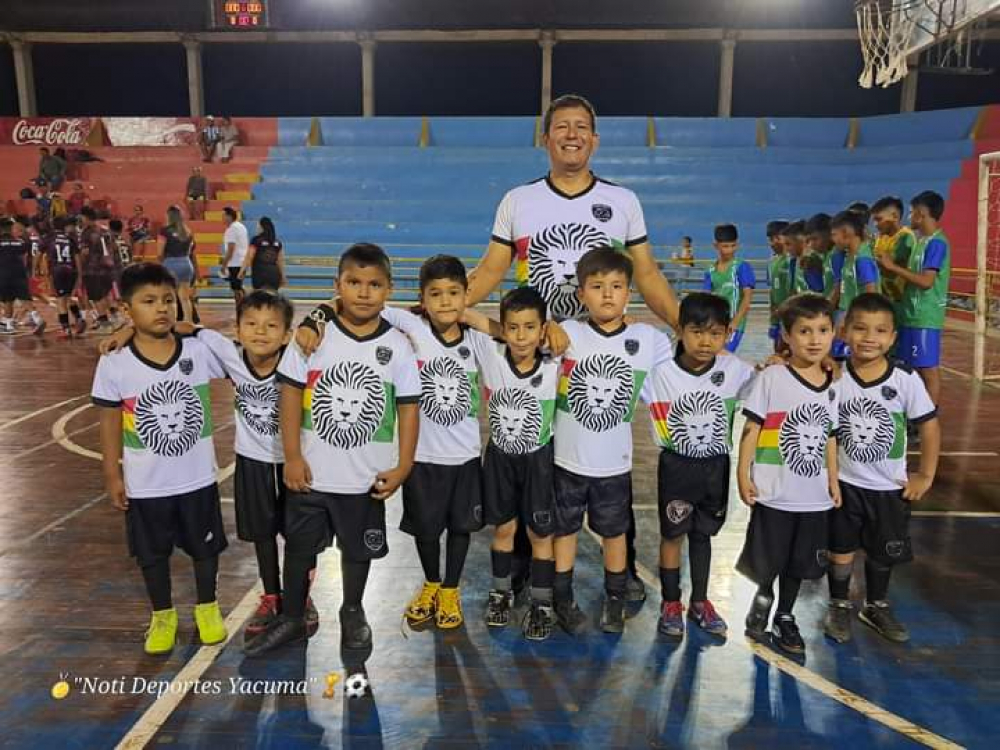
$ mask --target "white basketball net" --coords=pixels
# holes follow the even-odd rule
[[[912,0],[860,0],[856,6],[857,23],[865,66],[859,78],[859,85],[867,89],[875,85],[886,88],[903,79],[908,74],[907,55],[913,34],[918,24],[915,15],[910,12],[914,7],[923,4]]]

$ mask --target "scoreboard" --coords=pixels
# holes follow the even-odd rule
[[[216,0],[215,11],[215,21],[218,28],[229,30],[262,30],[268,27],[267,0]]]

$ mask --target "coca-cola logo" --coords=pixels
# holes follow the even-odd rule
[[[44,122],[35,122],[23,119],[17,122],[12,131],[12,141],[14,145],[33,145],[78,146],[84,143],[90,132],[91,124],[89,119],[77,119],[59,118]]]

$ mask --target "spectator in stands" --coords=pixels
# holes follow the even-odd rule
[[[220,278],[228,280],[238,308],[243,298],[243,286],[242,275],[244,260],[248,252],[249,242],[248,232],[244,224],[239,221],[236,210],[227,206],[224,210],[224,221],[226,228],[223,240],[224,256],[220,271]]]
[[[138,257],[140,254],[136,247],[137,244],[146,242],[149,238],[150,234],[150,221],[148,217],[144,215],[144,210],[142,206],[138,204],[134,206],[133,214],[129,219],[127,225],[128,235],[131,242],[131,248],[133,257]]]
[[[231,160],[233,147],[239,144],[240,134],[238,129],[233,123],[231,117],[225,117],[222,121],[223,123],[220,129],[220,142],[218,146],[217,152],[222,162],[226,163]]]
[[[680,253],[675,255],[674,259],[676,263],[689,267],[694,266],[694,257],[692,239],[689,235],[682,237]]]
[[[201,167],[194,166],[187,182],[186,191],[186,198],[189,220],[203,220],[208,198],[209,188],[207,179],[202,173]]]
[[[178,291],[183,319],[190,322],[193,318],[192,303],[192,286],[195,276],[195,238],[185,223],[180,208],[172,205],[167,211],[167,225],[160,231],[161,239],[158,251],[158,260],[172,272],[178,283]]]
[[[65,160],[57,155],[53,155],[48,148],[43,147],[39,150],[41,156],[38,170],[39,174],[37,181],[39,185],[48,185],[53,190],[58,190],[65,180],[65,176],[67,165]]]
[[[90,199],[88,193],[86,192],[82,183],[78,182],[74,186],[74,190],[70,195],[67,204],[68,213],[72,215],[80,215],[84,207],[90,205]]]
[[[253,289],[267,289],[277,292],[286,282],[284,267],[283,244],[277,239],[274,225],[270,217],[262,217],[259,222],[259,232],[251,241],[240,272],[240,278],[244,278],[247,268],[251,271]]]
[[[199,134],[198,141],[204,163],[211,163],[221,140],[221,134],[220,129],[215,123],[214,117],[210,115],[206,118],[205,123]]]

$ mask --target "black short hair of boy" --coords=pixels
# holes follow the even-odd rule
[[[911,206],[920,206],[925,207],[935,221],[939,221],[943,215],[945,208],[945,200],[941,195],[933,191],[928,190],[920,193],[911,199]]]
[[[895,310],[891,301],[879,292],[865,292],[857,296],[850,305],[846,314],[846,320],[850,320],[852,316],[858,313],[886,313],[893,323],[895,329]]]
[[[689,244],[693,242],[693,240],[691,236],[684,235],[686,236],[682,236],[682,241],[687,241]]]
[[[70,221],[68,216],[57,216],[52,221],[52,226],[55,231],[63,231],[70,225]]]
[[[91,221],[96,221],[97,217],[97,213],[91,206],[85,206],[80,209],[79,215]]]
[[[501,323],[510,313],[533,309],[537,312],[542,323],[546,322],[547,308],[545,300],[539,292],[532,287],[525,286],[516,288],[506,293],[502,298],[499,309]]]
[[[286,330],[291,328],[294,315],[294,305],[287,297],[282,294],[268,290],[261,289],[244,296],[237,308],[237,323],[241,318],[245,311],[252,310],[273,309],[278,311],[283,319]]]
[[[376,266],[382,270],[388,280],[391,280],[391,264],[388,256],[380,246],[372,243],[356,243],[347,248],[340,257],[338,265],[338,276],[342,274],[346,266],[353,265],[361,267]]]
[[[772,220],[766,226],[766,236],[770,238],[781,235],[790,222],[783,220]]]
[[[876,201],[871,208],[871,213],[874,214],[890,209],[895,209],[902,217],[905,210],[904,204],[900,198],[895,196],[884,196]]]
[[[146,261],[129,266],[123,270],[120,283],[121,298],[128,303],[137,290],[143,286],[168,286],[173,289],[177,290],[177,282],[175,277],[166,267],[159,263]]]
[[[806,234],[826,234],[830,232],[831,226],[831,218],[829,214],[823,213],[817,213],[811,217],[806,223]]]
[[[589,100],[582,96],[577,94],[567,94],[558,97],[551,102],[543,118],[543,133],[547,135],[555,112],[562,109],[577,108],[585,109],[588,113],[590,118],[592,131],[596,133],[597,128],[596,123],[596,110]]]
[[[431,281],[444,279],[458,282],[462,287],[467,289],[468,285],[466,268],[460,259],[453,255],[434,255],[422,264],[419,274],[419,287],[422,291]]]
[[[806,224],[805,220],[800,219],[789,222],[781,231],[782,235],[787,236],[804,235]]]
[[[14,219],[10,217],[0,217],[0,231],[9,232],[13,230],[14,223]]]
[[[230,217],[233,221],[237,220],[238,216],[237,211],[233,208],[228,206],[223,209],[224,214]]]
[[[871,210],[868,204],[864,202],[858,201],[850,204],[846,209],[846,211],[850,211],[862,216],[865,224],[867,224],[871,216]]]
[[[850,227],[857,236],[863,238],[865,235],[866,221],[862,215],[854,211],[849,210],[845,210],[834,216],[830,223],[831,229],[836,229],[842,227]]]
[[[735,225],[727,223],[716,225],[714,229],[714,238],[716,242],[725,243],[729,243],[738,241],[738,230]]]
[[[623,273],[631,284],[633,269],[632,260],[623,253],[610,246],[599,246],[588,251],[580,258],[576,270],[577,279],[580,288],[584,287],[587,279],[594,275],[618,272]]]
[[[679,324],[682,328],[686,326],[709,326],[718,324],[727,328],[731,322],[731,313],[728,301],[720,296],[705,292],[692,292],[685,296],[680,305]]]
[[[109,220],[109,228],[112,232],[119,233],[123,232],[123,224],[121,220],[115,219]]]
[[[782,327],[785,332],[791,331],[797,321],[801,319],[815,319],[821,317],[829,318],[832,325],[834,314],[834,310],[829,300],[824,296],[813,293],[804,293],[792,297],[785,301],[779,308],[777,312]]]

